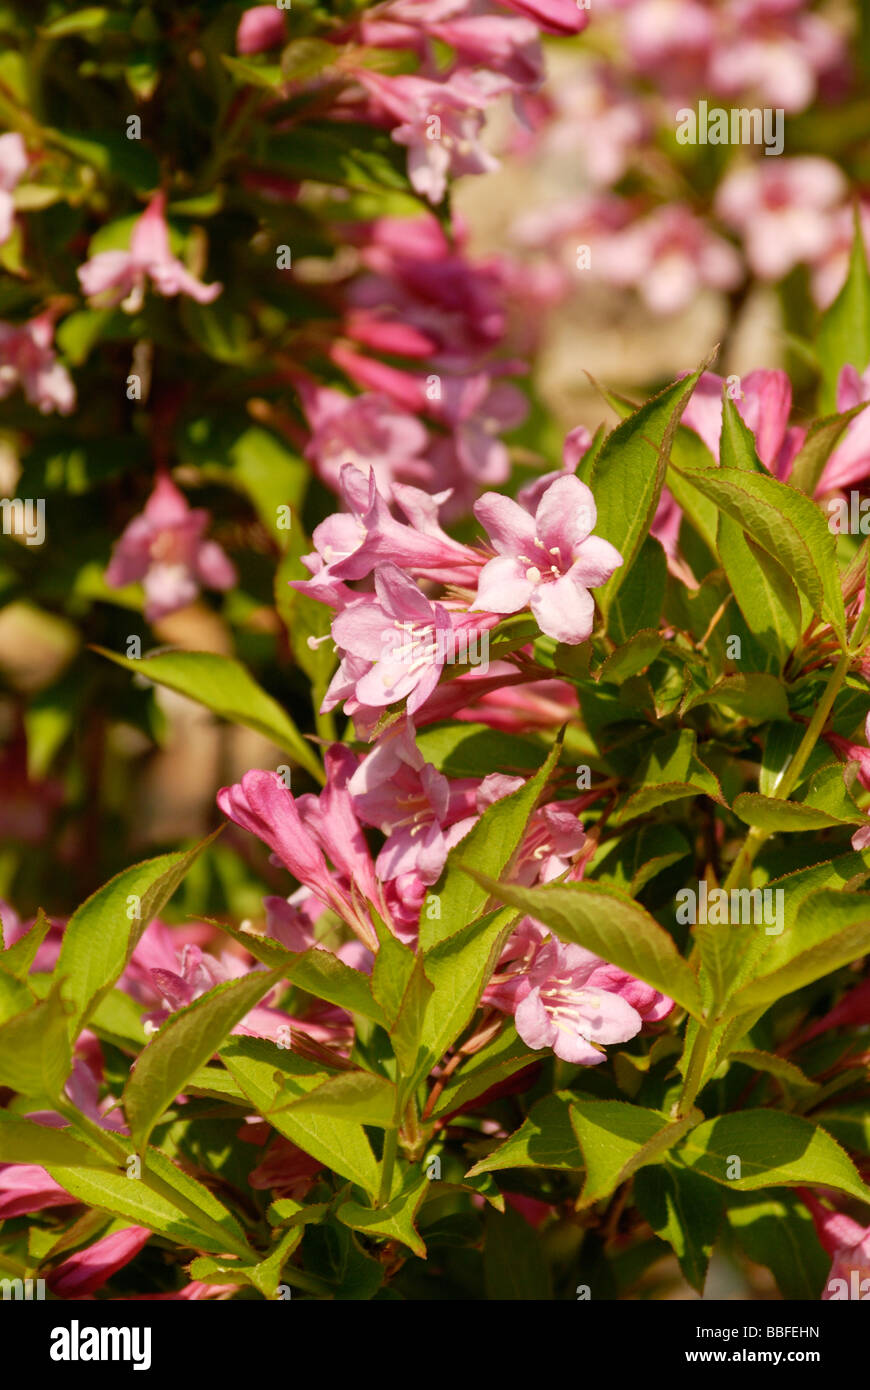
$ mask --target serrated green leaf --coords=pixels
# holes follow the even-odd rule
[[[736,1191],[750,1191],[768,1187],[805,1185],[830,1187],[870,1203],[870,1193],[848,1156],[826,1132],[802,1117],[768,1109],[751,1109],[738,1113],[726,1114],[702,1124],[690,1132],[679,1151],[679,1156],[689,1167]],[[729,1177],[729,1171],[736,1172],[735,1158],[740,1160],[740,1177]]]
[[[198,702],[222,718],[254,730],[285,751],[322,785],[324,776],[320,762],[283,708],[257,684],[246,668],[233,659],[210,652],[174,651],[133,659],[97,646],[96,651],[119,666]]]
[[[710,1259],[722,1217],[724,1196],[715,1184],[682,1164],[668,1158],[663,1164],[637,1172],[634,1185],[634,1196],[639,1210],[657,1235],[668,1242],[676,1255],[685,1278],[699,1293],[703,1291]]]
[[[183,1089],[187,1078],[211,1058],[234,1027],[281,978],[278,973],[252,971],[249,975],[219,984],[186,1007],[172,1014],[161,1026],[137,1059],[124,1091],[123,1106],[136,1147],[144,1147],[154,1125],[167,1107]]]
[[[579,1206],[587,1207],[608,1196],[635,1171],[649,1163],[659,1162],[666,1152],[682,1138],[695,1121],[692,1116],[673,1122],[659,1112],[622,1101],[576,1099],[571,1108],[571,1118],[583,1156],[586,1173]]]
[[[583,1169],[583,1157],[571,1119],[570,1106],[575,1097],[569,1092],[560,1092],[546,1097],[534,1104],[520,1128],[503,1143],[469,1170],[467,1177],[512,1168],[540,1167],[575,1171]]]

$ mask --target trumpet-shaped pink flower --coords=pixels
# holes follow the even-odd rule
[[[286,36],[285,13],[273,3],[253,7],[245,11],[240,20],[236,35],[236,44],[237,52],[244,55],[254,54],[278,47],[284,43]]]
[[[132,1226],[103,1237],[92,1245],[68,1257],[48,1277],[48,1286],[56,1297],[64,1299],[85,1298],[104,1285],[110,1277],[134,1259],[148,1241],[152,1233],[149,1228]]]
[[[533,518],[520,504],[494,493],[487,493],[475,504],[474,512],[487,531],[497,555],[483,568],[473,609],[505,614],[530,607],[543,633],[563,642],[575,645],[586,640],[592,629],[595,605],[589,590],[605,583],[622,563],[621,554],[606,540],[592,535],[596,520],[595,503],[590,489],[574,476],[565,476],[554,481],[542,496]]]
[[[161,193],[154,197],[133,228],[129,251],[111,250],[98,253],[78,269],[82,292],[98,307],[113,307],[119,304],[127,313],[137,313],[142,306],[148,279],[160,295],[168,297],[184,294],[203,304],[211,303],[221,292],[223,286],[217,282],[207,285],[196,279],[178,259],[171,254],[168,227],[165,217],[166,196]]]
[[[856,1221],[844,1214],[826,1207],[808,1189],[798,1188],[799,1195],[811,1213],[818,1237],[825,1250],[833,1257],[833,1263],[821,1296],[821,1301],[842,1300],[870,1300],[870,1227],[863,1228]]]
[[[15,207],[13,193],[16,186],[23,176],[28,166],[27,151],[22,137],[16,131],[0,136],[0,246],[10,239],[13,229]]]
[[[870,475],[870,419],[866,408],[852,420],[824,467],[817,489],[819,494],[849,487],[862,482]],[[841,369],[837,392],[837,410],[843,412],[870,400],[870,367],[861,375],[848,363]]]
[[[67,371],[56,359],[53,347],[53,317],[50,312],[44,312],[23,325],[0,323],[0,399],[5,399],[15,388],[20,388],[30,402],[44,414],[55,411],[66,416],[73,410],[76,398],[74,385]]]
[[[155,621],[194,601],[201,586],[225,591],[236,582],[236,569],[217,542],[202,539],[210,517],[206,509],[190,509],[184,496],[166,475],[160,475],[141,515],[129,523],[115,547],[104,578],[111,587],[118,587],[142,581],[146,594],[145,615],[148,621]]]
[[[587,9],[579,6],[575,0],[498,0],[507,8],[522,16],[527,17],[545,32],[557,35],[566,36],[580,33],[589,22],[589,13]]]
[[[606,981],[599,983],[594,978],[604,963],[592,953],[581,947],[552,940],[542,945],[536,954],[529,973],[521,979],[516,994],[515,1024],[520,1037],[532,1050],[550,1046],[562,1060],[585,1065],[595,1065],[606,1059],[602,1045],[628,1041],[640,1031],[643,1023],[641,1015],[621,993],[609,991]]]
[[[792,384],[784,371],[776,369],[760,369],[747,374],[739,379],[739,394],[734,402],[741,417],[754,436],[759,459],[774,476],[787,479],[794,459],[805,438],[805,429],[788,426],[792,403]],[[715,458],[719,459],[723,412],[723,392],[725,380],[714,373],[704,373],[699,380],[684,410],[681,422],[697,432]]]
[[[428,443],[428,432],[416,416],[397,408],[387,395],[371,392],[352,398],[332,389],[300,384],[300,392],[312,434],[305,456],[314,462],[320,477],[335,491],[339,490],[342,468],[349,464],[365,473],[372,471],[376,480],[386,491],[396,480],[428,487],[436,480],[433,466],[423,457]]]

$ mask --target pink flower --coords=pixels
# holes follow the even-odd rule
[[[825,1250],[833,1256],[833,1263],[821,1297],[822,1301],[853,1299],[865,1300],[870,1298],[870,1227],[864,1228],[847,1215],[825,1207],[809,1189],[798,1188],[801,1199],[811,1212],[818,1237]]]
[[[388,396],[378,393],[349,397],[335,390],[300,384],[300,391],[312,436],[304,454],[315,463],[319,475],[335,492],[339,489],[341,468],[350,463],[365,473],[372,469],[377,482],[387,491],[395,480],[428,486],[434,482],[435,472],[424,456],[429,437],[424,426],[414,415],[397,408]]]
[[[83,293],[98,307],[113,307],[119,304],[127,313],[136,313],[143,306],[147,278],[151,280],[157,292],[162,296],[187,295],[201,304],[211,303],[221,292],[222,285],[216,282],[208,286],[196,279],[170,251],[169,231],[165,216],[166,195],[160,193],[153,198],[133,229],[129,251],[115,250],[100,252],[79,268],[78,273]]]
[[[422,704],[437,684],[452,644],[452,627],[449,615],[442,604],[428,600],[413,581],[394,563],[381,563],[374,572],[376,599],[364,596],[349,604],[334,620],[332,631],[336,643],[344,652],[367,663],[365,674],[355,682],[355,697],[361,704],[378,708],[406,699],[410,715]]]
[[[563,642],[575,645],[586,640],[592,629],[595,608],[589,589],[604,584],[622,563],[621,554],[606,540],[592,535],[597,516],[592,492],[577,477],[565,476],[554,481],[543,495],[533,517],[517,503],[495,493],[487,493],[475,504],[474,513],[487,531],[497,555],[482,568],[474,609],[506,614],[530,607],[543,633]]]
[[[845,177],[837,166],[824,158],[806,157],[762,159],[728,173],[716,192],[715,208],[718,215],[742,235],[747,259],[754,273],[764,280],[779,280],[800,262],[814,262],[826,252],[836,232],[834,213],[846,191]]]
[[[734,402],[741,417],[754,435],[759,459],[774,476],[787,479],[794,459],[805,439],[805,430],[788,425],[792,402],[791,382],[786,373],[778,369],[758,369],[739,379],[739,395]],[[704,373],[699,380],[683,412],[682,423],[695,430],[718,462],[722,427],[724,378],[712,373]]]
[[[0,246],[8,241],[13,232],[15,206],[13,192],[28,167],[27,151],[22,137],[15,131],[0,136]]]
[[[866,409],[852,420],[825,465],[816,492],[822,494],[862,483],[870,473],[870,420]],[[837,411],[844,412],[863,402],[870,400],[870,366],[861,375],[848,363],[841,370],[837,391]]]
[[[237,52],[244,55],[259,53],[282,45],[286,39],[285,13],[273,3],[253,7],[245,11],[239,23],[236,36],[236,44]]]
[[[64,416],[73,410],[76,398],[74,385],[67,371],[57,360],[52,346],[53,332],[53,315],[47,311],[20,326],[0,322],[0,399],[5,399],[16,387],[22,389],[28,400],[44,414],[55,410]]]
[[[337,787],[322,808],[314,809],[311,798],[295,799],[276,773],[253,769],[244,775],[240,784],[220,789],[216,800],[223,814],[262,840],[299,882],[305,885],[323,904],[334,909],[371,951],[377,951],[377,937],[361,896],[367,894],[383,918],[389,917],[377,885],[364,839],[354,816],[346,790],[349,750],[341,750],[340,760],[329,766]],[[347,879],[343,884],[328,866],[323,847],[327,847],[339,872],[344,871]]]
[[[64,1299],[85,1298],[104,1285],[111,1276],[130,1262],[146,1244],[152,1233],[147,1227],[133,1226],[107,1235],[85,1249],[74,1254],[61,1263],[48,1277],[48,1285],[55,1296]]]
[[[588,10],[579,6],[575,0],[498,0],[507,8],[534,21],[540,29],[548,33],[565,36],[581,33],[589,21]]]
[[[74,1204],[77,1199],[72,1197],[41,1167],[30,1164],[8,1163],[0,1165],[0,1220],[10,1219],[15,1216],[34,1213],[50,1207]]]
[[[702,286],[726,291],[740,283],[742,271],[739,255],[729,243],[712,233],[704,222],[682,205],[673,204],[661,207],[605,240],[593,258],[593,266],[610,284],[636,287],[646,304],[655,314],[672,314],[686,308]]]
[[[141,515],[128,524],[115,547],[105,577],[108,584],[116,588],[142,581],[146,594],[145,615],[148,621],[155,621],[193,602],[202,586],[224,591],[233,586],[237,577],[235,568],[217,542],[202,539],[210,517],[206,509],[190,509],[184,496],[166,475],[160,475]]]
[[[552,940],[539,947],[529,972],[521,981],[515,997],[518,1001],[514,1017],[518,1034],[531,1049],[550,1047],[565,1061],[594,1066],[606,1058],[600,1045],[625,1042],[640,1032],[643,1020],[639,1012],[620,993],[610,992],[606,983],[596,984],[592,978],[603,964],[598,957],[581,947]]]
[[[458,72],[441,83],[414,76],[385,77],[371,72],[361,72],[356,75],[382,111],[396,123],[392,133],[393,140],[408,147],[408,175],[414,190],[434,204],[440,203],[446,191],[448,174],[456,176],[489,172],[499,168],[498,162],[479,142],[483,121],[483,113],[501,87],[498,78],[488,84],[483,73]]]
[[[820,257],[812,263],[811,288],[814,301],[818,308],[824,310],[835,300],[846,281],[855,232],[855,219],[852,205],[844,205],[832,215],[830,241]],[[870,202],[865,198],[859,198],[858,203],[859,218],[866,251],[870,244]]]

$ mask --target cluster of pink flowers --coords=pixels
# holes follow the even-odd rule
[[[554,301],[577,288],[577,246],[588,247],[588,260],[578,268],[609,285],[635,288],[653,313],[670,314],[685,308],[702,287],[726,292],[738,289],[748,272],[764,281],[779,281],[798,265],[810,267],[812,293],[822,308],[830,303],[843,283],[854,224],[848,181],[836,164],[819,155],[797,152],[766,159],[762,148],[749,148],[727,166],[708,204],[686,185],[675,168],[665,179],[661,136],[672,142],[680,111],[695,109],[699,101],[798,115],[815,100],[836,100],[849,91],[851,78],[846,35],[826,17],[811,11],[805,0],[727,0],[714,6],[691,0],[608,0],[595,22],[608,37],[600,53],[560,72],[538,97],[529,132],[513,142],[529,164],[544,162],[573,193],[522,216],[513,228],[516,245],[537,254],[539,277],[546,267],[548,293]],[[626,175],[632,175],[631,193],[614,192]],[[862,204],[862,222],[868,235],[868,209]],[[638,180],[649,186],[639,194]]]

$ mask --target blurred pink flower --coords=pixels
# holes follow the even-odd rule
[[[800,262],[814,262],[824,255],[836,234],[835,212],[846,192],[846,180],[841,170],[829,160],[814,155],[789,158],[762,159],[729,172],[717,189],[714,206],[718,215],[741,234],[747,259],[754,273],[764,280],[779,280]]]
[[[274,3],[255,6],[245,11],[240,20],[236,35],[236,44],[237,52],[244,55],[259,53],[282,45],[286,37],[285,12]]]
[[[23,176],[28,166],[27,152],[22,136],[15,131],[0,136],[0,246],[8,241],[13,231],[15,207],[13,193],[16,186]]]
[[[857,1299],[866,1300],[870,1297],[870,1227],[863,1227],[845,1214],[825,1207],[809,1189],[799,1188],[798,1193],[812,1215],[818,1237],[825,1250],[833,1257],[833,1262],[821,1296],[821,1301]]]
[[[76,402],[75,388],[67,370],[57,361],[52,344],[54,315],[47,310],[21,326],[0,322],[0,401],[17,388],[22,389],[28,399],[43,415],[55,410],[64,416],[72,412]]]
[[[435,480],[434,469],[424,456],[428,441],[427,430],[417,417],[398,408],[387,395],[373,392],[351,398],[336,390],[300,383],[299,390],[312,436],[304,454],[315,463],[319,476],[335,491],[339,490],[341,468],[350,463],[365,472],[372,468],[378,484],[387,492],[394,481],[411,482],[428,488]]]
[[[866,408],[852,420],[824,466],[816,491],[820,494],[845,488],[865,481],[870,473],[870,417]],[[870,400],[870,366],[861,374],[849,363],[841,369],[837,391],[837,411],[843,412]]]
[[[159,477],[142,513],[127,525],[115,547],[105,575],[107,584],[116,588],[142,581],[146,594],[145,616],[148,621],[155,621],[193,602],[201,586],[225,591],[237,581],[236,569],[217,542],[202,539],[210,518],[206,509],[190,509],[186,499],[166,474]]]
[[[157,292],[162,296],[187,295],[201,304],[211,303],[221,292],[223,286],[216,282],[207,286],[194,277],[181,262],[171,254],[168,227],[165,216],[166,197],[161,193],[154,196],[132,231],[129,251],[111,250],[98,253],[78,269],[82,292],[98,307],[113,307],[119,304],[126,313],[137,313],[143,304],[147,278],[151,280]]]
[[[501,4],[519,14],[532,20],[546,33],[566,36],[580,33],[589,22],[589,10],[577,4],[577,0],[498,0]]]
[[[387,77],[372,72],[360,71],[356,76],[374,101],[376,109],[395,122],[391,138],[408,147],[408,174],[414,190],[434,204],[441,203],[446,191],[448,177],[489,172],[499,168],[498,161],[480,143],[484,112],[499,89],[500,81],[493,76],[493,84],[485,81],[486,73],[459,71],[440,83],[416,76]]]
[[[712,232],[704,221],[678,203],[658,208],[603,241],[592,253],[592,269],[611,284],[636,288],[647,305],[654,313],[666,315],[679,312],[690,304],[701,288],[707,287],[723,291],[735,288],[742,278],[741,262],[736,250],[726,241]]]

